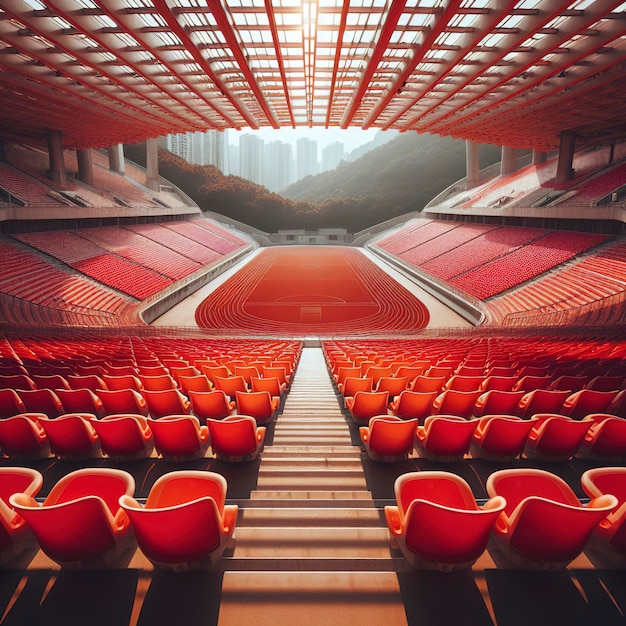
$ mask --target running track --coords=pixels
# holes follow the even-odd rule
[[[391,278],[357,249],[345,247],[303,246],[264,249],[244,267],[211,294],[200,304],[195,313],[196,321],[200,327],[237,334],[246,333],[289,335],[383,334],[388,332],[413,331],[424,328],[429,322],[428,310],[417,298]]]

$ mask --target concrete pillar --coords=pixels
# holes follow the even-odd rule
[[[116,144],[108,147],[109,168],[110,170],[121,174],[125,174],[125,164],[124,157],[123,144]]]
[[[503,145],[501,149],[501,166],[500,175],[507,175],[515,172],[518,168],[517,164],[518,162],[517,150],[511,147]]]
[[[50,167],[48,173],[49,178],[63,184],[67,182],[67,173],[64,162],[64,157],[62,139],[62,135],[60,131],[49,131],[47,135],[47,142]]]
[[[546,162],[547,160],[547,154],[546,152],[542,152],[535,150],[533,150],[532,157],[532,164],[534,165],[538,165]]]
[[[93,158],[92,151],[89,149],[79,149],[76,151],[78,166],[78,179],[87,185],[94,187]]]
[[[146,186],[153,191],[159,191],[160,187],[158,169],[158,144],[156,138],[148,138],[146,141]]]
[[[472,141],[466,140],[466,189],[470,189],[476,187],[480,181],[480,164],[479,159],[478,144]]]
[[[565,131],[561,134],[556,177],[555,181],[558,185],[564,183],[573,178],[574,171],[572,167],[575,148],[576,135],[574,131]]]

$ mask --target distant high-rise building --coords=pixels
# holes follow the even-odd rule
[[[280,191],[289,185],[293,180],[293,156],[292,147],[290,144],[278,141],[274,141],[265,144],[265,156],[263,164],[263,184],[268,190],[276,192]]]
[[[317,142],[304,137],[297,139],[296,147],[297,151],[296,160],[296,180],[299,180],[309,175],[314,175],[318,173]]]
[[[240,137],[240,160],[240,171],[239,175],[258,184],[263,184],[263,157],[264,141],[255,135],[245,134]]]
[[[168,135],[166,145],[167,149],[176,154],[190,163],[201,165],[214,165],[223,171],[224,166],[224,135],[218,131],[214,130],[203,132],[191,132],[180,134]]]
[[[325,171],[335,169],[340,162],[346,157],[344,145],[342,142],[334,142],[322,149],[322,166],[321,171]]]

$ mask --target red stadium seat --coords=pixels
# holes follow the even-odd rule
[[[368,423],[370,418],[375,416],[387,414],[389,393],[387,392],[373,392],[357,391],[354,397],[347,397],[345,401],[346,407],[349,411],[353,420],[357,423]]]
[[[120,497],[120,503],[132,522],[139,548],[156,567],[182,571],[215,565],[231,542],[235,529],[238,510],[237,505],[225,505],[227,489],[226,480],[217,473],[187,470],[170,472],[160,477],[154,484],[143,507],[131,496]]]
[[[210,443],[207,425],[200,425],[195,417],[188,415],[170,415],[157,419],[148,419],[148,423],[153,434],[155,446],[160,455],[167,461],[178,462],[197,459],[205,456]]]
[[[450,472],[425,471],[405,474],[396,479],[394,487],[397,505],[384,507],[385,515],[389,530],[408,562],[414,567],[449,572],[471,567],[485,550],[490,534],[497,517],[504,508],[505,500],[500,496],[491,497],[482,507],[478,506],[469,485],[460,477]]]
[[[136,548],[130,522],[125,512],[120,509],[119,498],[124,495],[133,495],[135,483],[131,475],[119,469],[88,468],[77,470],[66,475],[54,486],[41,505],[31,495],[20,493],[10,496],[9,502],[31,527],[44,554],[68,569],[125,567]]]
[[[480,418],[473,433],[470,445],[470,452],[472,457],[495,461],[509,461],[519,456],[524,450],[529,432],[533,426],[535,420],[524,420],[513,415],[495,415],[491,414]]]
[[[102,451],[110,458],[115,461],[127,461],[145,458],[149,457],[154,449],[154,442],[151,430],[145,417],[141,415],[121,414],[107,416],[99,420],[95,420],[91,424],[97,433],[101,444]]]
[[[368,426],[360,426],[359,431],[361,440],[369,457],[373,460],[387,462],[398,462],[407,459],[414,447],[415,436],[418,423],[418,419],[404,420],[394,416],[379,416],[370,418]]]
[[[100,442],[92,423],[97,418],[92,414],[74,414],[65,414],[53,419],[42,417],[38,420],[46,433],[53,453],[65,460],[82,460],[102,456]]]
[[[420,392],[405,390],[390,404],[391,411],[394,415],[403,419],[409,419],[416,418],[421,422],[432,413],[432,403],[437,396],[439,392]]]
[[[268,391],[250,392],[246,392],[236,391],[236,398],[237,414],[242,415],[253,416],[258,424],[265,424],[270,422],[274,417],[280,402],[280,398],[276,397],[272,397]]]
[[[493,530],[493,539],[500,553],[506,561],[517,567],[541,569],[559,569],[566,566],[581,553],[595,527],[616,507],[618,502],[616,496],[608,495],[595,498],[586,506],[582,506],[575,494],[563,479],[543,470],[528,468],[497,470],[489,476],[486,487],[490,497],[501,496],[506,500],[506,505]]]
[[[556,414],[535,414],[533,419],[534,423],[528,437],[524,452],[526,458],[554,461],[566,461],[576,454],[590,426],[590,422],[574,420],[568,417]]]
[[[234,462],[249,461],[255,459],[263,446],[267,427],[259,426],[253,416],[235,415],[222,420],[206,419],[209,432],[212,452],[219,460],[227,462]]]
[[[152,391],[144,390],[142,393],[147,403],[149,415],[155,419],[170,415],[190,414],[191,408],[190,401],[177,389],[165,389]]]
[[[462,459],[468,453],[473,432],[477,424],[477,420],[467,420],[461,417],[453,415],[438,415],[425,418],[424,425],[417,428],[416,435],[416,449],[420,457],[426,458],[433,461],[453,461]]]
[[[0,449],[2,453],[12,459],[29,459],[46,458],[50,456],[50,444],[45,431],[39,422],[40,418],[46,418],[45,414],[39,413],[22,413],[0,420]]]
[[[36,496],[43,484],[43,477],[37,470],[24,467],[0,467],[0,565],[5,566],[11,563],[26,550],[37,544],[31,529],[22,517],[14,511],[10,504],[10,497],[17,493],[23,493],[30,497]]]

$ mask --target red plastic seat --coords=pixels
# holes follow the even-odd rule
[[[249,461],[256,458],[263,445],[267,427],[258,426],[254,417],[243,415],[234,415],[221,420],[210,419],[206,420],[209,431],[212,452],[220,461],[231,462]]]
[[[513,387],[518,380],[516,376],[486,376],[480,386],[481,391],[499,390],[502,391],[512,391]]]
[[[151,430],[145,417],[141,415],[121,414],[119,415],[110,415],[91,423],[97,434],[101,444],[102,451],[114,461],[129,461],[150,457],[154,449],[154,441]]]
[[[237,413],[240,415],[248,415],[254,417],[258,424],[264,424],[270,422],[274,417],[280,402],[280,398],[271,396],[269,392],[265,391],[255,392],[246,392],[236,391],[236,401]]]
[[[509,461],[519,456],[523,451],[530,431],[534,424],[534,420],[524,420],[514,415],[487,415],[480,418],[473,433],[470,445],[470,452],[472,457],[495,461]]]
[[[167,373],[162,375],[152,376],[143,376],[139,377],[144,391],[159,391],[173,389],[177,389],[178,385],[175,379]]]
[[[146,400],[139,392],[134,389],[120,389],[118,390],[98,390],[96,394],[103,404],[105,415],[120,414],[140,414],[146,416],[148,415],[148,408]]]
[[[443,388],[445,390],[452,389],[450,390],[465,391],[475,391],[480,389],[480,386],[484,379],[483,375],[475,376],[464,376],[456,374],[448,379]]]
[[[623,389],[626,383],[626,379],[622,375],[618,376],[596,376],[587,383],[585,387],[587,389],[599,391],[611,391]]]
[[[248,389],[251,385],[251,378],[254,377],[261,378],[261,373],[256,366],[246,365],[242,365],[234,367],[234,376],[242,376],[246,382]]]
[[[190,414],[191,408],[191,403],[181,392],[176,389],[165,389],[153,391],[144,390],[142,393],[147,403],[149,415],[155,419],[170,415]]]
[[[45,414],[39,413],[24,413],[5,418],[0,420],[0,450],[11,459],[30,459],[47,458],[51,455],[50,445],[47,435],[39,422],[39,418],[46,418]]]
[[[215,376],[212,381],[215,389],[224,391],[231,400],[234,400],[237,392],[247,392],[249,387],[242,376],[229,376],[227,377]]]
[[[357,423],[368,423],[371,417],[387,414],[389,393],[385,391],[381,392],[373,392],[357,391],[354,397],[346,397],[345,401],[346,407],[349,411],[353,420]]]
[[[410,386],[410,390],[417,392],[426,393],[435,392],[440,393],[447,379],[445,376],[431,376],[421,375],[414,378]]]
[[[560,413],[563,403],[570,394],[568,390],[550,390],[539,389],[526,393],[520,400],[517,411],[517,415],[524,418],[529,418],[538,413]]]
[[[369,392],[373,391],[373,379],[364,377],[347,377],[343,383],[338,383],[338,389],[340,393],[344,398],[344,403],[346,397],[354,397],[355,394],[360,391],[365,392]]]
[[[477,420],[467,420],[461,417],[453,415],[439,415],[426,418],[424,425],[417,428],[416,435],[416,450],[421,457],[434,461],[453,461],[462,459],[468,453],[473,432],[477,424]]]
[[[26,550],[36,545],[36,540],[32,531],[24,519],[10,507],[10,497],[16,493],[23,493],[33,498],[40,490],[43,484],[43,477],[37,470],[24,467],[0,467],[0,565],[4,566],[12,562]]]
[[[14,389],[0,389],[0,419],[9,417],[26,412],[26,408],[24,403],[18,394]]]
[[[262,378],[278,378],[281,385],[285,384],[288,389],[291,381],[291,376],[285,367],[271,365],[273,366],[264,366],[262,369]]]
[[[618,390],[610,391],[597,391],[588,389],[584,389],[570,395],[563,403],[561,413],[577,420],[583,420],[588,414],[608,412],[608,408],[619,392]]]
[[[390,401],[391,401],[401,394],[404,390],[408,388],[410,381],[408,376],[398,377],[381,377],[374,390],[379,392],[384,391],[388,391]]]
[[[431,415],[432,409],[432,402],[437,396],[439,392],[420,392],[405,390],[390,404],[390,409],[394,415],[403,419],[408,419],[417,418],[422,423],[425,418]]]
[[[572,392],[578,391],[584,388],[587,383],[588,378],[584,376],[564,375],[552,380],[552,381],[548,387],[551,390],[568,390]]]
[[[551,377],[547,375],[538,376],[530,375],[519,377],[517,382],[513,387],[513,391],[518,391],[522,390],[528,393],[534,390],[541,389],[548,389],[551,382]]]
[[[136,548],[133,532],[126,513],[120,509],[119,498],[124,495],[133,495],[135,484],[132,475],[119,469],[90,468],[77,470],[66,475],[53,487],[41,505],[30,495],[23,493],[13,494],[8,501],[31,527],[44,553],[62,566],[70,569],[116,567],[125,566]]]
[[[616,496],[608,495],[595,498],[586,506],[582,506],[575,494],[563,479],[547,471],[530,468],[498,470],[489,476],[486,486],[490,498],[499,495],[505,498],[506,506],[496,522],[492,535],[499,554],[509,563],[521,568],[556,569],[565,567],[582,552],[594,528],[616,507],[618,502]]]
[[[180,376],[178,380],[179,380],[181,391],[189,397],[189,391],[208,392],[212,391],[212,385],[208,378],[203,374],[190,376]]]
[[[92,423],[97,418],[92,414],[75,414],[65,414],[53,419],[41,417],[39,421],[48,438],[52,452],[64,460],[80,460],[102,456],[100,442]]]
[[[101,379],[105,382],[107,390],[118,390],[133,389],[140,392],[143,388],[143,384],[139,378],[134,374],[117,375],[103,374]]]
[[[84,388],[82,389],[69,389],[71,390],[60,389],[54,390],[63,405],[65,413],[91,413],[100,418],[106,414],[101,400],[94,392],[89,389]]]
[[[473,415],[475,404],[482,392],[478,390],[472,391],[445,390],[433,400],[432,409],[432,414],[437,415],[437,414],[456,415],[460,417],[467,418]]]
[[[36,413],[43,413],[52,419],[66,412],[59,398],[53,390],[49,389],[37,389],[35,390],[20,390],[17,392],[25,407],[23,412]]]
[[[132,522],[139,548],[156,567],[181,571],[215,565],[231,542],[235,528],[238,511],[237,505],[226,505],[227,481],[217,473],[187,470],[170,472],[160,477],[152,486],[144,507],[130,496],[120,497],[120,503]]]
[[[418,419],[404,420],[394,416],[375,416],[370,419],[368,426],[360,426],[359,431],[361,440],[369,457],[373,460],[387,462],[397,462],[406,460],[414,447],[415,435],[418,424]]]
[[[204,392],[190,390],[189,395],[193,414],[201,421],[211,418],[216,419],[222,419],[232,414],[236,406],[236,402],[229,400],[228,396],[221,390],[216,390]]]
[[[281,383],[277,377],[272,377],[262,378],[252,377],[250,382],[251,384],[251,391],[255,392],[262,391],[268,391],[272,397],[281,397],[286,391],[286,383]]]
[[[68,381],[62,376],[57,374],[47,375],[38,375],[34,374],[30,377],[36,385],[36,388],[41,389],[49,389],[53,390],[64,389],[70,389]]]
[[[68,383],[71,389],[89,389],[94,392],[100,389],[108,389],[107,385],[104,381],[102,377],[94,374],[88,375],[77,375],[68,375],[67,378]]]
[[[597,467],[585,471],[581,477],[581,484],[586,494],[591,498],[597,498],[609,493],[618,499],[618,507],[607,516],[600,524],[595,527],[585,550],[590,559],[597,568],[616,568],[623,569],[626,565],[626,467]]]
[[[528,436],[524,452],[525,458],[555,461],[566,461],[575,455],[579,449],[590,426],[590,422],[574,420],[566,416],[555,414],[535,414],[534,419],[534,424]]]
[[[334,380],[336,385],[338,386],[343,383],[348,377],[355,378],[361,378],[361,371],[360,367],[352,366],[346,366],[338,369],[337,373],[333,375]]]
[[[424,471],[405,474],[396,479],[394,487],[397,505],[384,507],[385,515],[389,530],[409,563],[414,567],[449,572],[470,567],[484,552],[492,529],[497,517],[504,508],[506,500],[499,496],[492,497],[483,506],[479,507],[468,484],[460,477],[450,472]]]
[[[626,460],[626,420],[622,418],[608,414],[590,414],[585,419],[590,425],[576,455],[580,458],[587,458],[610,462],[621,462]]]
[[[170,415],[157,419],[148,419],[148,423],[153,434],[156,449],[165,460],[175,462],[198,459],[205,456],[209,446],[209,432],[206,425],[200,425],[195,417],[188,415]]]
[[[25,374],[14,374],[12,375],[0,375],[0,389],[36,389],[37,385],[32,378]]]
[[[481,394],[477,399],[472,414],[476,417],[481,417],[487,415],[515,415],[517,411],[519,403],[524,395],[523,391],[514,392],[512,391],[491,390]]]
[[[392,372],[391,367],[389,366],[374,365],[369,367],[366,371],[364,375],[365,378],[371,378],[373,382],[373,387],[377,386],[380,379],[384,377],[390,377]]]

